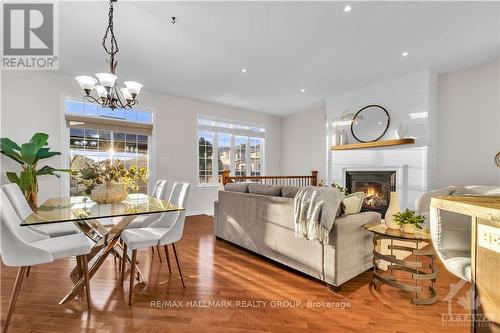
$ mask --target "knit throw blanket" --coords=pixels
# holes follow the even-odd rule
[[[294,200],[295,237],[303,237],[309,240],[317,240],[324,245],[329,242],[329,234],[333,226],[337,212],[344,197],[344,194],[334,188],[324,187],[303,187],[297,193]]]

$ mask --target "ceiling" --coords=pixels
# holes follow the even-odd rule
[[[408,73],[429,68],[441,73],[484,62],[498,56],[500,47],[500,2],[224,2],[168,2],[122,1],[115,5],[115,33],[120,49],[117,72],[120,82],[128,79],[142,82],[146,90],[191,98],[279,116],[293,113],[318,104],[337,93]],[[104,2],[60,2],[60,71],[71,74],[90,74],[107,70],[104,51],[100,45],[107,25],[108,4]],[[179,17],[175,25],[170,24],[170,16]],[[344,7],[351,4],[352,10],[346,14]],[[407,57],[400,56],[405,50],[409,53]]]

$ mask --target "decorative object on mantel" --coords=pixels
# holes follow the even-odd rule
[[[424,215],[417,214],[414,210],[407,209],[403,212],[399,212],[393,215],[394,220],[398,225],[402,227],[403,232],[413,234],[418,229],[422,229],[422,225],[425,221]]]
[[[145,168],[137,168],[134,166],[127,170],[119,160],[114,162],[107,160],[100,162],[95,162],[78,155],[73,158],[71,166],[71,187],[76,186],[78,190],[91,197],[92,201],[99,203],[117,203],[126,199],[128,194],[128,189],[137,190],[139,179],[146,183],[149,171]]]
[[[397,192],[391,192],[389,205],[385,215],[385,223],[389,229],[399,229],[401,228],[399,224],[397,222],[394,217],[396,214],[400,212],[399,200],[399,196]]]
[[[351,125],[351,132],[354,138],[360,142],[364,143],[377,141],[385,135],[390,123],[390,118],[389,114],[385,108],[379,105],[368,105],[359,110],[354,116]]]
[[[59,152],[50,151],[50,148],[45,147],[48,143],[48,139],[49,135],[45,133],[35,133],[32,137],[29,142],[19,145],[7,138],[0,138],[0,153],[10,158],[20,164],[22,168],[19,175],[14,172],[5,172],[9,181],[18,185],[26,198],[27,202],[34,211],[38,206],[38,176],[45,175],[52,175],[59,177],[56,172],[70,172],[66,169],[56,169],[46,165],[37,170],[37,164],[41,159],[45,159],[62,154]]]
[[[338,127],[335,127],[335,129],[333,133],[332,140],[332,146],[336,146],[340,145],[340,139],[342,132]]]
[[[343,131],[342,129],[339,139],[339,146],[346,145],[347,143],[347,134],[344,129]]]
[[[110,70],[110,73],[97,73],[95,75],[99,81],[100,85],[96,85],[97,81],[94,77],[88,76],[78,76],[74,78],[85,92],[84,101],[96,103],[103,107],[107,107],[113,110],[117,108],[130,108],[138,103],[136,99],[143,85],[134,81],[124,81],[125,87],[118,89],[116,82],[117,78],[116,73],[117,62],[115,57],[119,51],[118,45],[114,34],[113,19],[113,15],[114,9],[112,4],[118,0],[110,0],[108,16],[108,25],[103,38],[102,43],[103,48],[110,58],[108,61]],[[95,89],[98,97],[96,98],[90,94]],[[171,17],[171,23],[175,24],[176,17]]]
[[[397,139],[399,140],[404,138],[404,131],[402,125],[400,125],[395,131],[396,140]]]
[[[495,162],[498,167],[500,167],[500,152],[498,152],[495,157]]]

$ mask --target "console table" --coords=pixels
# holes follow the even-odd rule
[[[435,257],[432,248],[423,249],[419,249],[419,243],[429,243],[431,238],[429,231],[425,229],[419,230],[414,234],[405,233],[400,230],[387,228],[386,224],[376,223],[365,224],[364,228],[374,234],[373,239],[374,246],[373,271],[373,282],[376,290],[380,290],[380,285],[385,284],[403,290],[415,293],[411,303],[418,305],[427,305],[434,304],[437,300],[437,294],[434,285],[438,272],[438,270],[434,264]],[[394,272],[396,270],[403,271],[409,273],[414,283],[410,284],[397,281]],[[377,249],[377,241],[387,239],[391,242],[388,247],[392,254],[382,254]],[[395,250],[406,251],[415,256],[415,259],[397,259],[393,252]],[[383,274],[379,269],[381,261],[388,262],[389,274]],[[394,240],[404,241],[414,243],[415,247],[399,245],[394,245]],[[430,296],[426,297],[422,296],[423,289],[422,284],[427,282]],[[427,258],[426,262],[422,261],[423,258]]]

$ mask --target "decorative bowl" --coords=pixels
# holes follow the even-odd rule
[[[128,197],[128,193],[124,185],[120,183],[114,182],[109,182],[101,186],[93,189],[92,189],[90,197],[91,197],[91,200],[97,203],[104,204],[118,203],[123,201]]]

